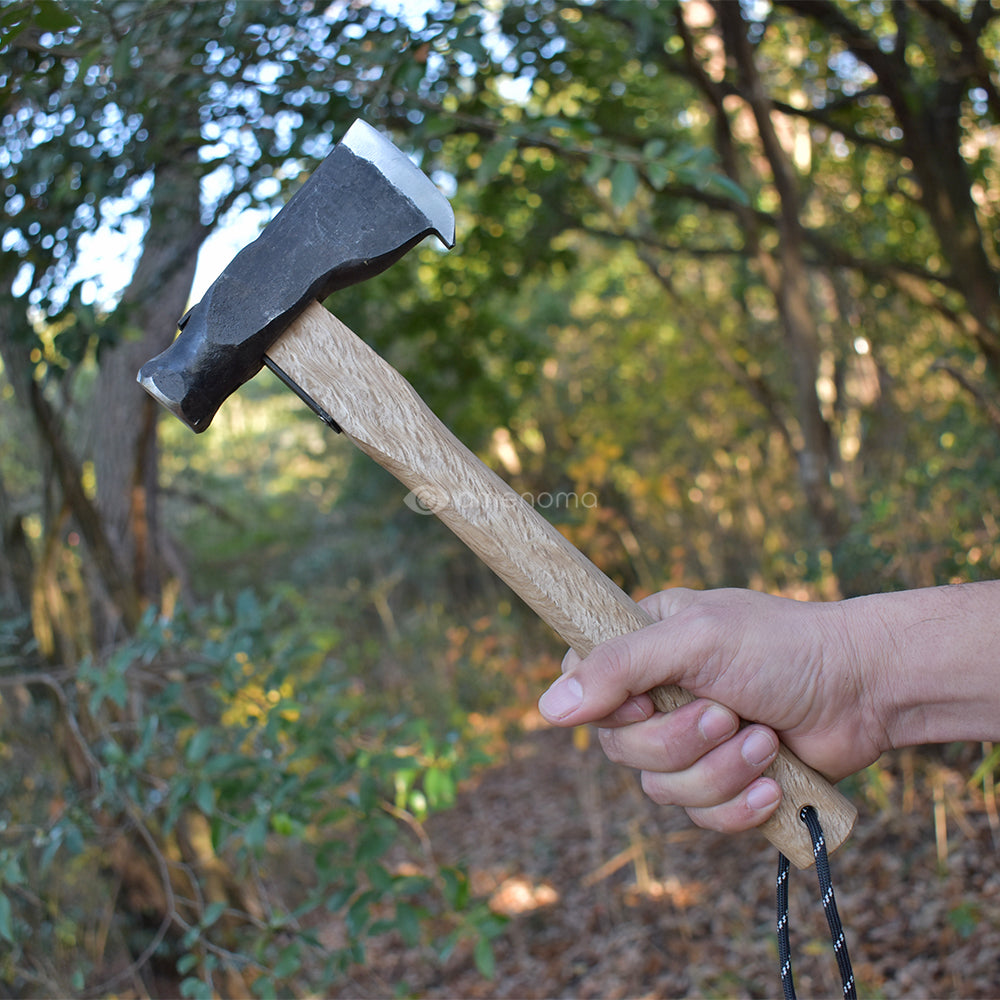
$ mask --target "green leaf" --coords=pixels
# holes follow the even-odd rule
[[[53,0],[36,0],[35,24],[41,29],[56,33],[80,26],[77,18],[61,5]]]
[[[495,177],[507,156],[516,147],[517,141],[514,137],[505,137],[491,144],[483,156],[480,164],[476,171],[475,178],[477,185],[482,186],[486,184]]]
[[[393,779],[395,792],[395,805],[399,808],[405,808],[411,790],[417,774],[416,768],[401,768],[395,772]]]
[[[611,168],[611,161],[608,156],[601,154],[596,154],[590,160],[584,172],[583,178],[585,182],[590,185],[596,184],[600,180],[607,175]]]
[[[253,590],[247,588],[240,591],[237,597],[235,609],[237,623],[244,627],[253,627],[258,625],[262,617],[263,613],[260,602]]]
[[[427,796],[425,792],[419,789],[414,789],[409,796],[408,804],[410,810],[418,820],[422,821],[426,818],[428,810]]]
[[[437,945],[436,949],[438,960],[443,963],[449,959],[455,948],[460,938],[460,933],[457,928],[448,935]]]
[[[424,776],[424,787],[430,807],[436,809],[444,807],[453,803],[455,796],[455,783],[451,773],[440,768],[430,768]]]
[[[181,947],[185,949],[192,949],[199,938],[201,933],[201,928],[196,924],[192,924],[182,937],[181,942]]]
[[[266,842],[268,827],[268,819],[266,815],[262,815],[256,817],[248,823],[244,831],[243,836],[244,842],[249,850],[253,851],[257,851],[263,848]]]
[[[978,905],[970,901],[966,901],[948,911],[947,915],[949,923],[963,940],[970,938],[975,931],[981,919],[981,915]]]
[[[0,853],[0,885],[14,886],[23,884],[25,880],[20,857],[16,854],[3,849]]]
[[[301,964],[300,945],[296,942],[289,945],[281,952],[271,974],[276,979],[286,978],[299,970]]]
[[[467,907],[470,895],[470,883],[465,873],[460,870],[452,868],[446,868],[441,871],[444,887],[444,893],[447,904],[454,912],[460,912]]]
[[[611,200],[616,209],[623,210],[634,198],[638,188],[638,173],[633,163],[626,161],[620,161],[615,167],[611,175]]]
[[[369,813],[378,805],[379,789],[372,775],[367,771],[363,771],[359,784],[359,803],[362,810],[366,813]]]
[[[42,872],[47,872],[55,857],[62,846],[63,842],[63,837],[62,830],[57,826],[51,832],[45,847],[41,854],[39,861],[39,867]]]
[[[214,790],[212,785],[207,781],[202,781],[198,783],[195,792],[195,803],[200,811],[204,814],[207,815],[213,812],[215,804]]]
[[[213,754],[204,762],[202,773],[210,776],[217,775],[232,774],[248,767],[248,759],[242,755],[231,753]]]
[[[31,22],[21,5],[15,5],[11,9],[0,15],[0,48],[7,47],[19,35],[30,26]]]
[[[132,47],[132,43],[129,37],[125,37],[116,47],[112,62],[112,70],[113,76],[116,81],[124,81],[128,74],[130,66]]]
[[[396,905],[396,927],[404,942],[411,947],[415,946],[419,943],[420,935],[420,911],[408,902],[400,901]]]
[[[474,957],[476,968],[484,978],[491,980],[495,977],[496,969],[495,959],[492,942],[484,937],[480,937],[476,942],[474,949]]]
[[[407,896],[415,896],[426,891],[431,881],[427,875],[395,875],[392,879],[392,892],[395,897],[400,898]]]
[[[356,861],[362,864],[372,861],[380,857],[388,846],[385,834],[377,829],[369,828],[364,831],[359,838],[355,852]]]
[[[646,175],[651,185],[655,190],[660,191],[666,186],[673,174],[673,171],[668,163],[661,160],[651,161],[646,164]]]
[[[353,894],[355,889],[354,884],[352,883],[332,893],[326,900],[324,904],[325,908],[331,912],[337,912],[345,906]]]
[[[650,140],[644,145],[642,154],[644,159],[650,161],[657,160],[663,156],[668,147],[666,140],[659,137]]]
[[[369,866],[366,870],[370,881],[372,890],[381,895],[385,895],[392,892],[395,885],[395,881],[392,875],[383,866]]]
[[[471,57],[477,62],[485,62],[488,58],[487,51],[482,41],[478,35],[469,33],[453,39],[451,44],[454,50],[462,52]]]
[[[374,899],[374,894],[365,892],[352,902],[346,914],[345,921],[349,933],[354,937],[360,937],[370,920],[370,906]]]
[[[188,977],[181,982],[180,987],[181,996],[195,1000],[212,1000],[213,994],[211,987],[206,983],[200,979],[195,977]]]
[[[745,191],[736,183],[730,178],[724,175],[713,173],[708,178],[704,185],[705,188],[714,189],[722,193],[727,195],[742,205],[749,205],[749,199]]]
[[[288,814],[284,812],[275,812],[271,818],[271,826],[273,831],[280,836],[293,836],[297,825],[292,817]]]
[[[214,733],[210,728],[202,728],[197,731],[188,742],[185,754],[185,759],[188,764],[192,764],[202,761],[206,756],[213,739]]]
[[[12,944],[14,943],[12,908],[9,898],[6,894],[0,892],[0,938]]]
[[[6,8],[0,8],[0,32],[2,32],[10,26],[23,24],[27,27],[28,8],[26,4],[22,1],[9,4]]]
[[[207,906],[201,919],[200,926],[204,929],[212,926],[221,916],[226,909],[226,903],[223,901],[214,901]]]
[[[177,960],[176,967],[177,972],[183,975],[194,969],[198,962],[198,955],[190,952],[183,955]]]

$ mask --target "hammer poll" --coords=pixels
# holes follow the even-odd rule
[[[143,366],[137,379],[147,391],[196,432],[204,431],[225,399],[266,364],[318,414],[395,477],[432,511],[582,657],[603,641],[652,624],[654,620],[446,428],[403,377],[318,303],[333,292],[382,272],[428,235],[434,234],[449,248],[455,244],[454,217],[450,204],[427,176],[380,132],[359,120],[261,233],[236,256],[203,297],[179,322],[181,332],[169,348]],[[759,829],[794,865],[806,869],[814,861],[810,834],[798,815],[807,804],[816,808],[830,851],[847,838],[858,815],[849,800],[783,747],[767,773],[783,786],[780,809]],[[658,710],[669,711],[695,699],[676,686],[661,686],[650,693]]]

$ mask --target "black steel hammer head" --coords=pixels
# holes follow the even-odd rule
[[[181,332],[168,349],[145,364],[137,375],[141,385],[197,433],[207,428],[222,402],[263,367],[265,353],[307,303],[382,272],[428,235],[435,234],[448,248],[454,244],[454,215],[446,198],[411,160],[375,129],[358,119],[323,162],[256,239],[234,258],[201,300],[180,321]]]

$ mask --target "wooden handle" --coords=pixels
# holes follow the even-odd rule
[[[268,361],[320,406],[358,447],[402,482],[582,657],[605,640],[649,625],[655,621],[462,443],[439,421],[404,378],[318,303],[311,304],[268,351]],[[759,829],[799,868],[809,867],[814,861],[808,830],[797,814],[806,804],[816,807],[830,852],[847,839],[857,815],[853,806],[823,778],[783,747],[767,773],[780,783],[784,794],[778,811]],[[661,686],[650,693],[658,709],[669,711],[694,699],[689,693],[675,686]]]

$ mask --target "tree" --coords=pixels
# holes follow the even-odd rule
[[[846,552],[871,484],[895,477],[892,424],[910,411],[886,360],[901,353],[934,366],[923,378],[957,380],[984,422],[995,424],[997,318],[996,159],[991,136],[997,127],[996,50],[1000,20],[993,5],[785,3],[748,7],[727,3],[523,3],[505,4],[497,23],[487,8],[463,7],[428,40],[431,48],[471,85],[446,88],[441,68],[427,94],[475,144],[459,177],[496,178],[511,199],[527,180],[541,194],[528,247],[571,246],[571,236],[629,244],[661,285],[666,303],[691,317],[684,336],[704,339],[721,369],[752,398],[757,416],[784,440],[797,469],[801,499],[812,520],[810,549]],[[710,261],[728,294],[706,314],[701,268]],[[515,103],[503,95],[516,86],[525,97]],[[893,311],[907,322],[885,322]],[[488,211],[489,188],[478,204]],[[531,169],[544,156],[545,171]]]
[[[243,892],[272,836],[316,848],[307,831],[337,832],[339,848],[307,854],[325,879],[311,902],[346,911],[359,940],[386,906],[409,934],[431,881],[457,909],[468,887],[456,874],[409,884],[379,862],[393,822],[432,798],[443,804],[457,767],[454,747],[369,706],[340,671],[364,655],[338,646],[335,630],[247,595],[221,608],[159,617],[165,579],[183,575],[161,504],[156,408],[134,384],[134,370],[168,342],[188,298],[199,247],[230,213],[277,207],[359,113],[394,133],[449,190],[459,218],[460,252],[417,251],[370,286],[338,294],[338,305],[466,440],[492,455],[527,493],[600,498],[553,514],[627,588],[742,583],[822,596],[996,573],[999,529],[976,494],[996,485],[998,337],[997,12],[993,4],[610,2],[429,3],[422,16],[369,4],[7,1],[0,6],[4,222],[0,274],[2,600],[30,618],[38,652],[0,682],[32,692],[19,732],[36,752],[60,756],[46,774],[57,819],[10,790],[41,833],[38,845],[0,857],[0,939],[20,948],[2,899],[24,901],[25,870],[44,880],[65,844],[75,844],[122,877],[138,939],[123,967],[134,972],[162,945],[204,991],[221,969],[303,969],[299,932]],[[132,233],[136,253],[119,295],[102,290],[86,267],[99,230]],[[445,598],[468,601],[470,576],[448,550],[439,557]],[[399,541],[380,524],[380,550],[401,563]],[[339,775],[327,800],[304,773]],[[391,633],[398,618],[382,592],[377,617]],[[379,491],[353,472],[362,507]],[[316,739],[358,729],[361,742]]]
[[[69,778],[54,795],[58,820],[47,823],[32,803],[19,803],[47,834],[49,850],[26,849],[0,876],[0,938],[22,955],[9,903],[30,863],[41,881],[69,829],[74,852],[91,845],[120,881],[136,927],[151,919],[152,933],[126,964],[126,975],[143,968],[168,935],[184,951],[200,945],[202,928],[232,933],[220,914],[230,903],[252,920],[254,892],[244,893],[233,857],[222,858],[207,816],[224,811],[207,781],[182,793],[174,808],[145,817],[147,780],[161,788],[179,755],[203,761],[213,732],[237,735],[241,729],[193,706],[171,680],[183,633],[167,629],[168,641],[153,658],[149,643],[170,565],[169,537],[161,525],[156,406],[134,382],[138,365],[169,344],[188,299],[200,245],[227,212],[275,206],[326,152],[378,84],[379,66],[391,54],[377,45],[381,14],[361,8],[279,4],[109,2],[66,5],[30,0],[0,6],[4,204],[0,358],[12,398],[3,399],[32,440],[38,468],[33,481],[10,482],[1,495],[5,551],[17,556],[2,579],[14,605],[29,609],[37,652],[24,640],[25,669],[6,673],[0,683],[33,693],[32,720],[43,716],[52,735],[37,751],[45,772]],[[117,228],[141,232],[135,267],[121,294],[109,299],[86,268],[96,235]],[[260,800],[261,814],[236,821],[244,845],[262,851],[274,802]],[[363,809],[373,818],[367,850],[386,845],[386,816],[373,792]],[[237,814],[262,793],[259,774],[237,793]],[[406,766],[418,790],[422,768],[390,754],[391,767]],[[158,730],[160,713],[189,720],[178,729]],[[35,988],[63,991],[83,984],[35,980]],[[364,755],[356,760],[374,789],[378,771]],[[208,945],[207,981],[225,948]],[[355,904],[359,922],[366,908],[349,891],[340,905]],[[177,899],[190,891],[198,898],[193,911]],[[27,964],[3,971],[21,982]],[[357,778],[352,764],[340,772],[350,786]],[[223,660],[231,668],[244,653],[232,650]],[[31,721],[20,735],[34,747]],[[365,863],[353,861],[354,878],[363,877]],[[378,850],[369,857],[379,878]]]
[[[66,508],[85,529],[92,573],[97,644],[101,645],[135,626],[141,605],[157,601],[165,574],[164,539],[157,517],[155,407],[135,384],[137,365],[169,344],[188,298],[200,243],[229,211],[280,203],[297,175],[329,150],[335,125],[355,115],[362,102],[367,61],[341,58],[343,39],[363,31],[367,16],[349,8],[312,14],[288,5],[98,3],[65,7],[42,1],[5,3],[2,13],[5,66],[0,83],[5,99],[3,172],[8,220],[4,235],[3,286],[16,297],[7,306],[3,326],[5,366],[25,412],[34,412],[41,454],[51,457],[60,495],[46,517],[45,536],[57,534]],[[94,232],[134,222],[144,228],[141,256],[125,291],[111,301],[96,301],[97,290],[86,266]],[[87,401],[74,383],[95,356],[100,363],[97,390]],[[96,494],[77,488],[87,475],[81,446],[90,438]],[[73,405],[93,409],[76,415],[90,429],[73,437],[64,424]],[[377,34],[378,15],[370,15],[371,29]]]
[[[56,534],[65,505],[74,510],[101,580],[97,635],[104,641],[159,593],[167,541],[157,522],[155,412],[126,376],[167,340],[187,292],[197,246],[228,209],[279,200],[290,179],[328,148],[334,121],[352,116],[364,101],[374,117],[402,129],[455,176],[458,202],[489,223],[470,233],[462,252],[481,261],[477,288],[513,295],[519,275],[574,257],[571,235],[630,244],[674,307],[699,317],[685,335],[702,339],[789,450],[819,546],[835,553],[853,530],[866,481],[886,474],[879,433],[893,421],[892,393],[851,399],[852,371],[872,365],[883,389],[888,384],[881,343],[897,336],[870,307],[888,298],[940,328],[932,352],[938,378],[953,378],[989,416],[998,345],[993,144],[981,140],[995,126],[997,18],[992,6],[785,4],[744,10],[734,5],[510,3],[497,20],[489,7],[429,8],[422,25],[370,8],[330,7],[322,15],[294,7],[106,4],[68,9],[42,2],[6,4],[7,93],[17,106],[5,119],[6,285],[47,322],[41,336],[13,309],[3,325],[8,368],[25,412],[33,412],[62,495],[46,516],[46,536]],[[115,215],[143,219],[146,249],[129,289],[100,321],[80,260],[81,238]],[[99,420],[92,419],[96,492],[89,514],[85,464],[61,428],[83,360],[100,352]],[[704,287],[687,276],[705,260],[728,266],[729,309],[704,313]],[[858,356],[859,331],[881,330],[870,353]],[[172,31],[185,42],[168,53],[155,42]],[[498,314],[476,312],[471,321],[486,330]],[[139,420],[111,415],[107,403],[140,414]]]

